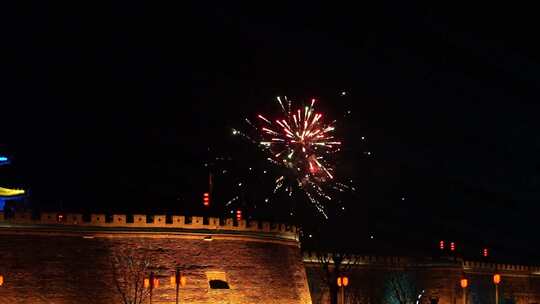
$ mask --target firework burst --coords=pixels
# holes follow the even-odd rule
[[[283,190],[293,197],[294,190],[301,190],[309,200],[323,216],[328,217],[324,203],[332,200],[331,190],[345,191],[350,190],[349,186],[335,180],[335,167],[332,162],[334,155],[339,152],[342,142],[335,137],[335,121],[326,123],[322,113],[317,112],[315,108],[316,100],[312,99],[308,104],[302,107],[293,109],[292,102],[287,97],[281,98],[277,96],[277,101],[281,109],[281,114],[274,119],[267,115],[258,114],[256,124],[247,119],[246,121],[254,131],[254,136],[238,130],[233,130],[233,135],[240,135],[259,147],[267,156],[267,160],[273,165],[281,169],[276,177],[273,193]]]

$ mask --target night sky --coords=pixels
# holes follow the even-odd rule
[[[455,239],[473,248],[487,246],[503,255],[530,259],[540,248],[535,227],[540,210],[539,111],[539,49],[537,45],[537,18],[528,7],[423,7],[406,4],[319,5],[315,3],[288,5],[278,3],[170,5],[132,1],[107,5],[39,2],[0,9],[1,44],[0,71],[0,152],[11,157],[14,163],[0,173],[2,185],[29,188],[31,209],[91,212],[200,212],[200,195],[205,190],[208,171],[203,164],[217,155],[243,160],[251,151],[231,137],[231,129],[262,109],[272,109],[276,95],[287,95],[299,101],[317,97],[325,111],[336,117],[348,109],[352,113],[342,132],[346,148],[344,171],[356,179],[358,192],[346,202],[346,210],[332,219],[331,235],[346,226],[348,235],[336,239],[356,244],[373,233],[377,239],[408,241],[425,244],[442,238]],[[322,218],[307,205],[293,221],[319,223]],[[276,210],[267,212],[263,218],[280,218],[283,205],[276,204]],[[223,204],[225,198],[216,198],[215,204]]]

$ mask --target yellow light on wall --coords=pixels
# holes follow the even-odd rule
[[[499,284],[501,282],[501,278],[500,274],[496,274],[493,276],[493,280],[494,284]]]
[[[150,280],[147,278],[145,278],[144,281],[144,288],[149,288],[150,286]]]
[[[0,275],[0,286],[2,286],[4,282],[4,278],[3,275]]]
[[[467,288],[468,284],[468,280],[466,278],[462,278],[460,281],[460,284],[462,288]]]

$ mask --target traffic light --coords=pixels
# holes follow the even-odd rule
[[[210,194],[207,192],[206,191],[203,195],[203,205],[207,207],[209,206],[210,202]]]
[[[483,257],[488,257],[488,248],[484,248],[482,253]]]
[[[242,212],[241,210],[237,210],[236,213],[236,217],[237,221],[241,221],[242,219]]]
[[[453,242],[451,242],[450,245],[450,249],[451,251],[455,251],[456,247],[455,243]]]
[[[444,250],[445,248],[445,244],[444,240],[441,240],[439,243],[439,248],[440,250]]]

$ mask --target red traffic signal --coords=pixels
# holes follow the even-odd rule
[[[439,246],[440,250],[444,250],[445,248],[445,244],[444,240],[442,240],[439,242]]]
[[[237,221],[243,220],[242,219],[242,212],[241,210],[237,210],[236,213],[236,217]]]
[[[450,245],[450,249],[451,251],[455,251],[456,247],[455,243],[453,242],[451,242]]]
[[[209,206],[210,202],[210,196],[208,192],[205,192],[203,195],[203,205],[205,206]]]
[[[488,257],[488,248],[484,248],[483,251],[482,255],[484,256],[482,257]]]

